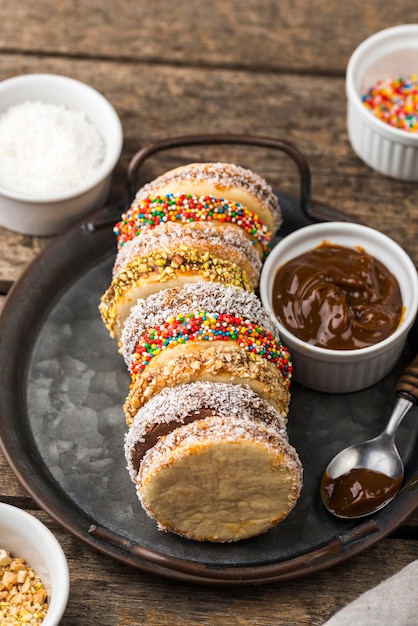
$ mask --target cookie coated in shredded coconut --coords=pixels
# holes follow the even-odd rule
[[[148,476],[158,472],[165,466],[169,466],[185,454],[198,454],[199,449],[226,442],[231,443],[249,442],[262,447],[270,453],[273,457],[280,458],[280,465],[288,470],[293,478],[298,490],[301,488],[303,471],[299,457],[295,449],[274,425],[261,423],[250,419],[246,420],[239,417],[229,417],[215,416],[181,426],[164,437],[151,449],[145,455],[136,479],[138,497],[144,507],[142,495],[141,484]]]
[[[286,420],[272,405],[249,388],[228,383],[219,383],[207,381],[199,381],[186,384],[181,384],[173,388],[166,388],[149,400],[147,404],[139,410],[125,438],[125,453],[130,475],[133,480],[137,473],[132,464],[132,453],[137,442],[145,442],[148,427],[154,424],[167,424],[175,421],[180,427],[186,417],[194,414],[198,415],[202,409],[208,409],[218,416],[226,418],[239,417],[244,420],[251,420],[274,425],[279,431],[282,437],[288,439],[286,427]]]
[[[225,313],[246,319],[259,325],[279,339],[279,332],[278,327],[264,309],[260,301],[256,295],[243,290],[239,290],[232,287],[226,287],[219,283],[201,282],[187,284],[180,288],[166,289],[137,302],[132,308],[131,312],[124,325],[121,338],[122,352],[126,363],[129,367],[138,339],[148,328],[158,326],[170,317],[195,311],[205,311],[209,313]]]

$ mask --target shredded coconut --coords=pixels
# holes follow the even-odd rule
[[[179,458],[184,452],[188,453],[188,448],[193,449],[192,453],[196,453],[197,449],[226,441],[236,443],[243,441],[248,441],[252,443],[257,443],[269,450],[272,455],[283,455],[281,459],[283,465],[295,474],[295,479],[300,480],[303,471],[299,457],[295,449],[279,429],[275,425],[258,422],[250,418],[246,419],[230,416],[226,418],[222,416],[213,416],[202,420],[198,420],[189,424],[179,426],[176,430],[161,438],[155,446],[146,453],[137,478],[139,485],[143,479],[144,475],[149,471],[157,471],[165,464],[170,465],[175,458]]]
[[[137,495],[143,507],[150,513],[144,499],[143,487],[145,482],[155,475],[165,467],[171,466],[185,455],[196,455],[210,446],[217,445],[224,442],[235,443],[247,442],[253,445],[261,447],[274,458],[279,460],[280,467],[288,471],[296,492],[301,490],[303,475],[303,468],[297,452],[280,430],[273,425],[236,417],[225,418],[221,416],[214,416],[181,426],[164,437],[160,438],[156,445],[148,451],[145,455],[136,479]],[[296,503],[295,493],[293,493],[292,506]]]
[[[138,412],[125,438],[125,452],[131,479],[135,479],[137,472],[132,463],[132,453],[138,441],[143,442],[146,438],[147,429],[154,424],[167,424],[175,420],[179,427],[187,416],[194,413],[198,414],[202,408],[211,410],[219,416],[227,419],[239,416],[243,421],[250,420],[274,425],[279,431],[282,437],[287,440],[286,419],[266,400],[262,398],[252,390],[239,385],[206,381],[196,381],[188,384],[181,384],[173,388],[166,388],[147,402]]]
[[[83,112],[68,109],[63,106],[35,101],[27,101],[10,107],[0,118],[0,185],[11,190],[40,196],[63,192],[76,188],[89,180],[103,161],[105,152],[104,141],[96,128],[87,118]]]

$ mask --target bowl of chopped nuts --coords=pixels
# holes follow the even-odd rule
[[[89,213],[102,207],[108,197],[113,171],[121,153],[123,137],[121,122],[113,106],[103,95],[90,86],[70,77],[52,74],[27,74],[13,77],[0,82],[0,225],[23,234],[43,236],[58,234]]]
[[[347,123],[349,139],[355,153],[370,167],[381,174],[395,179],[414,182],[418,180],[418,24],[401,24],[375,33],[365,40],[355,49],[348,62],[346,76],[347,114]]]
[[[69,571],[65,555],[58,541],[48,528],[32,515],[16,507],[0,502],[0,624],[25,623],[33,625],[58,626],[67,605],[69,593]]]

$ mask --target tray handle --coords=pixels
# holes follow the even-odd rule
[[[228,134],[201,134],[199,135],[188,135],[169,138],[146,145],[134,155],[128,167],[127,180],[129,203],[133,200],[137,187],[138,171],[146,159],[158,152],[169,149],[187,146],[202,145],[230,144],[235,145],[248,145],[274,149],[286,153],[294,162],[298,168],[300,179],[300,206],[303,213],[309,220],[317,222],[318,218],[311,212],[311,175],[309,166],[305,157],[292,143],[282,140],[260,136]]]

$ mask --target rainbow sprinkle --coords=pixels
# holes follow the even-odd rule
[[[139,235],[143,230],[154,228],[161,223],[170,222],[192,223],[198,221],[210,221],[210,220],[238,225],[256,241],[260,243],[265,254],[268,252],[271,234],[256,213],[250,211],[241,203],[211,196],[199,196],[188,194],[168,194],[161,196],[148,196],[134,203],[127,212],[121,216],[121,221],[116,224],[114,230],[119,248],[123,246],[125,242],[130,240]]]
[[[413,75],[407,78],[392,78],[380,81],[368,90],[362,97],[362,101],[367,108],[378,118],[389,125],[404,131],[413,132],[418,132],[418,75]]]
[[[153,357],[159,354],[167,348],[194,341],[236,341],[238,345],[252,354],[264,357],[276,366],[281,372],[287,385],[290,386],[292,367],[288,351],[273,334],[256,324],[242,318],[228,314],[221,314],[196,311],[185,315],[171,316],[163,324],[148,331],[137,344],[130,368],[132,380],[143,371]]]

